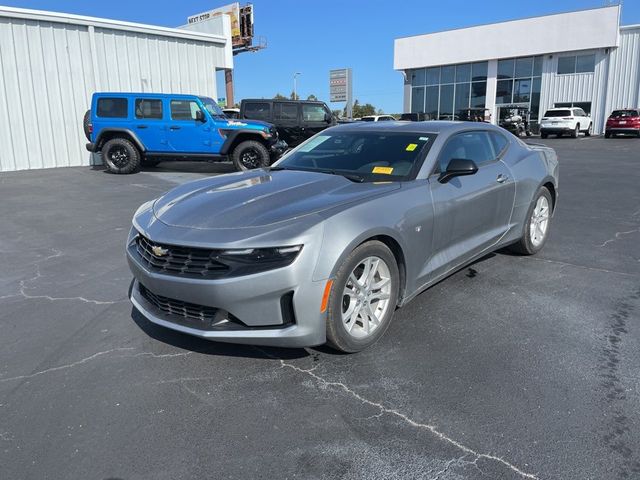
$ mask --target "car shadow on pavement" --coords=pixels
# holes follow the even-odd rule
[[[216,175],[236,172],[234,165],[230,162],[210,162],[202,161],[198,162],[190,161],[163,161],[156,165],[142,164],[139,172],[164,172],[187,173],[194,173],[208,175]],[[99,165],[91,165],[91,170],[96,171],[101,171],[106,174],[112,174],[101,164]]]
[[[307,350],[300,348],[281,348],[224,343],[207,340],[185,334],[154,324],[144,317],[136,308],[132,306],[131,317],[138,327],[151,338],[178,348],[207,355],[241,357],[263,359],[274,359],[281,360],[296,359],[311,356]]]

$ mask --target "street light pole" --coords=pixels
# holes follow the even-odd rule
[[[303,73],[300,72],[296,72],[293,76],[293,100],[297,100],[298,96],[297,95],[297,77]]]

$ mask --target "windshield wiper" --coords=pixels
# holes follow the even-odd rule
[[[347,179],[357,183],[361,183],[364,182],[364,177],[360,175],[356,174],[348,173],[342,173],[338,171],[331,169],[320,169],[297,167],[292,167],[276,166],[268,168],[270,171],[291,170],[303,171],[312,172],[323,173],[342,176]]]

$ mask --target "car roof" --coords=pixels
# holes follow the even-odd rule
[[[254,98],[248,98],[243,100],[240,102],[260,102],[264,103],[267,102],[271,103],[272,102],[281,102],[300,103],[321,104],[325,105],[325,102],[318,100],[304,100],[298,99],[300,100],[284,99],[276,99]]]
[[[146,98],[170,97],[175,98],[191,98],[198,97],[209,98],[201,95],[191,94],[180,94],[164,93],[142,92],[95,92],[93,96],[132,96]]]
[[[482,122],[442,121],[425,121],[421,122],[401,121],[389,121],[387,122],[357,122],[342,124],[330,128],[333,131],[350,131],[354,130],[361,131],[384,132],[411,133],[430,133],[434,134],[447,133],[453,133],[458,131],[471,130],[495,130],[500,131],[501,129],[491,124]]]
[[[553,107],[555,108],[550,108],[545,111],[548,111],[567,110],[578,108],[581,108],[579,107]]]

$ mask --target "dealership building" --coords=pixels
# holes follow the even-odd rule
[[[548,108],[578,106],[591,115],[594,133],[602,133],[608,116],[614,108],[640,108],[640,25],[620,26],[620,5],[517,20],[395,39],[394,68],[404,73],[404,112],[423,113],[427,119],[489,119],[493,124],[516,111],[528,116],[533,132],[537,131],[539,120]]]

